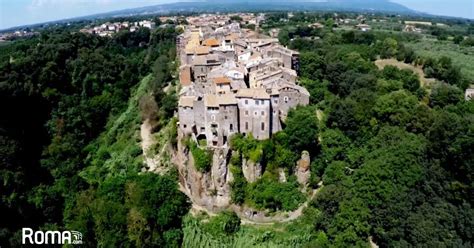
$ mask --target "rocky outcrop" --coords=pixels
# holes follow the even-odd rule
[[[211,169],[207,172],[202,172],[196,169],[193,157],[188,148],[182,143],[180,137],[176,149],[172,151],[172,161],[178,169],[180,182],[180,188],[191,200],[194,205],[211,212],[218,212],[218,211],[235,207],[231,202],[231,183],[233,180],[233,176],[230,170],[230,156],[236,152],[226,147],[212,149],[212,164]],[[310,176],[310,158],[309,153],[305,151],[297,162],[295,170],[295,174],[299,183],[304,186],[308,184]],[[262,164],[243,158],[242,161],[242,171],[245,178],[249,183],[254,182],[262,177],[263,171]],[[286,172],[281,168],[279,171],[279,182],[285,182],[288,180]]]
[[[256,163],[250,160],[244,158],[242,161],[242,171],[244,175],[244,176],[249,183],[254,182],[262,176],[262,165],[261,167],[260,163]]]
[[[282,183],[287,182],[287,178],[285,170],[281,168],[278,169],[279,175],[279,182]]]
[[[196,169],[193,157],[188,148],[187,148],[180,142],[178,142],[178,149],[174,152],[173,161],[176,165],[179,171],[181,188],[184,193],[188,195],[192,202],[209,210],[213,210],[224,209],[230,205],[230,188],[229,181],[231,178],[228,161],[229,148],[224,148],[214,149],[213,152],[211,169],[207,172],[201,172]]]
[[[222,148],[214,150],[213,157],[213,161],[211,171],[211,177],[213,181],[213,186],[215,190],[215,195],[216,199],[215,200],[218,206],[224,205],[228,205],[230,201],[230,191],[229,178],[230,170],[228,164],[227,158],[229,153],[230,152],[228,148]]]
[[[301,185],[305,185],[308,183],[310,176],[310,163],[311,163],[309,154],[307,151],[303,151],[301,157],[297,162],[297,164],[295,172],[297,179],[297,180]]]

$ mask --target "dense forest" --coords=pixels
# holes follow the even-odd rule
[[[172,28],[153,31],[143,28],[136,32],[122,31],[110,39],[74,32],[67,28],[44,30],[40,36],[15,42],[1,48],[0,83],[1,120],[0,125],[0,177],[2,182],[0,212],[1,217],[0,242],[2,246],[18,246],[21,241],[21,227],[52,230],[77,230],[82,231],[86,247],[107,246],[111,247],[152,245],[161,246],[177,246],[181,240],[180,220],[187,213],[189,205],[185,196],[177,190],[177,184],[174,175],[138,174],[142,166],[142,152],[136,136],[136,127],[142,122],[139,108],[141,96],[150,93],[161,107],[157,113],[145,113],[155,115],[155,119],[167,118],[174,108],[174,101],[161,90],[170,81],[174,67],[176,30]]]
[[[142,29],[137,32],[121,32],[110,39],[73,32],[67,28],[44,30],[40,36],[14,42],[0,48],[0,180],[0,246],[20,246],[22,227],[50,230],[76,230],[83,233],[84,247],[193,247],[193,237],[209,246],[270,244],[291,247],[367,247],[369,236],[379,247],[472,247],[474,222],[473,195],[474,102],[463,100],[463,90],[471,83],[449,57],[434,58],[424,57],[404,44],[420,38],[398,32],[363,32],[332,29],[331,18],[327,15],[327,26],[321,29],[308,28],[304,25],[290,29],[282,28],[279,38],[282,43],[301,52],[300,83],[311,92],[310,105],[290,112],[283,131],[264,142],[238,136],[232,138],[232,148],[244,157],[264,163],[266,172],[262,179],[252,184],[245,183],[237,166],[232,168],[235,178],[232,187],[232,200],[236,203],[248,203],[256,208],[294,210],[305,198],[294,186],[294,178],[285,184],[277,184],[277,167],[292,170],[302,151],[308,151],[312,157],[310,187],[320,189],[299,220],[283,228],[285,235],[270,229],[254,240],[247,237],[258,232],[241,227],[237,215],[226,212],[202,224],[189,216],[190,201],[179,190],[175,170],[163,176],[140,172],[143,159],[137,132],[143,116],[153,117],[157,130],[170,121],[176,106],[175,95],[163,92],[164,85],[172,81],[176,68],[175,38],[178,33],[174,28]],[[431,85],[423,85],[415,72],[388,65],[380,70],[373,62],[380,58],[394,58],[402,62],[421,66],[425,74],[436,79]],[[200,168],[205,171],[210,161],[197,150],[192,155],[203,157]],[[237,165],[242,157],[231,157],[231,164]],[[298,238],[283,240],[287,234],[295,234]],[[278,13],[267,22],[281,20]],[[143,103],[151,96],[151,102]]]
[[[325,113],[323,120],[320,124],[318,150],[309,150],[315,156],[312,166],[315,181],[323,180],[324,186],[311,205],[322,213],[314,220],[314,227],[328,238],[328,244],[340,247],[365,246],[369,235],[381,247],[433,246],[462,247],[472,247],[473,220],[472,197],[473,190],[474,102],[463,100],[463,93],[469,82],[452,63],[450,58],[444,57],[437,59],[420,57],[412,50],[404,46],[405,42],[419,37],[401,33],[344,31],[337,32],[324,29],[315,31],[321,40],[308,40],[301,34],[287,44],[301,52],[301,82],[310,90],[313,105]],[[438,79],[431,85],[421,86],[418,76],[410,70],[401,70],[393,66],[387,66],[381,71],[372,62],[377,58],[395,58],[402,62],[420,64],[426,75]]]

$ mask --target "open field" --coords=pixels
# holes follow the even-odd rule
[[[425,38],[418,42],[414,42],[406,43],[406,47],[407,46],[415,50],[417,54],[423,57],[429,57],[440,58],[438,57],[446,56],[452,59],[454,65],[460,68],[463,75],[469,79],[474,84],[474,47],[468,47],[457,45],[449,41],[437,41],[439,40]]]
[[[411,64],[407,64],[396,60],[397,59],[380,59],[375,61],[376,66],[380,69],[383,69],[385,66],[390,65],[395,66],[400,69],[407,69],[411,70],[416,73],[419,77],[422,86],[426,86],[435,81],[435,79],[431,78],[426,78],[422,68],[420,67],[422,66],[415,66]]]

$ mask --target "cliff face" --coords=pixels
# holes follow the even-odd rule
[[[188,148],[182,143],[180,137],[176,148],[172,152],[172,161],[178,169],[180,182],[180,188],[191,200],[193,204],[212,212],[234,207],[231,202],[231,189],[230,185],[233,179],[229,164],[232,150],[228,148],[216,148],[212,150],[212,164],[211,169],[207,172],[202,172],[196,169],[193,157]],[[263,169],[260,163],[256,163],[250,160],[242,159],[242,171],[246,179],[249,183],[254,182],[260,178],[263,173]],[[310,174],[309,168],[310,162],[309,155],[307,152],[302,154],[301,158],[296,164],[295,172],[299,182],[303,185],[307,184]],[[285,173],[282,171],[280,178],[282,182],[286,181]]]
[[[261,177],[263,173],[262,170],[262,165],[261,167],[260,163],[256,163],[250,160],[243,159],[242,162],[242,171],[244,175],[244,176],[248,182],[254,182]]]
[[[229,169],[228,160],[230,152],[228,148],[213,149],[212,161],[212,165],[209,172],[201,172],[196,169],[193,157],[188,148],[186,148],[179,140],[177,149],[173,154],[173,159],[179,171],[181,190],[188,195],[193,203],[205,208],[208,210],[217,210],[226,208],[230,206],[230,183],[232,179],[232,176]]]

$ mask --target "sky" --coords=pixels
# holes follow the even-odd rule
[[[0,0],[0,30],[3,29],[21,25],[31,24],[82,16],[124,9],[167,3],[177,1],[169,0]],[[390,0],[393,2],[399,3],[415,10],[426,12],[432,14],[461,17],[474,19],[474,0]]]

